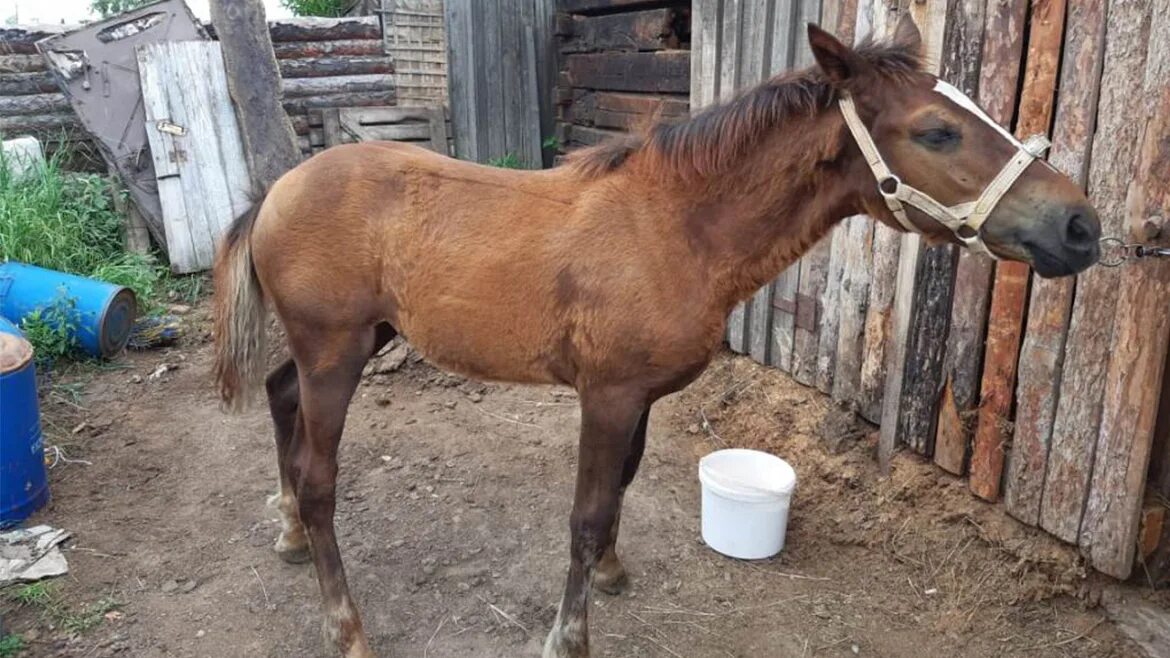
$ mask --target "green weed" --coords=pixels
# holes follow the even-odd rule
[[[348,0],[281,0],[281,4],[297,16],[341,17],[353,3]]]
[[[6,597],[10,600],[22,606],[35,606],[42,607],[48,605],[52,599],[52,593],[47,582],[44,581],[18,586],[8,593]]]
[[[26,647],[24,640],[20,635],[12,634],[0,638],[0,658],[13,658],[21,653]]]
[[[542,141],[542,148],[560,152],[563,145],[561,141],[557,136],[553,135],[546,138]]]
[[[495,167],[514,169],[522,169],[523,166],[518,157],[513,153],[508,153],[499,157],[489,159],[488,164]]]
[[[65,631],[71,634],[80,634],[88,631],[100,625],[105,618],[106,614],[120,607],[121,603],[109,597],[105,597],[93,603],[86,606],[79,613],[62,612],[58,618],[61,626]]]
[[[50,364],[60,359],[69,357],[75,353],[78,347],[77,333],[80,325],[76,309],[76,298],[69,297],[63,288],[49,304],[32,311],[21,320],[21,330],[32,345],[39,361]]]
[[[5,593],[6,598],[22,607],[32,607],[39,610],[42,622],[57,627],[71,635],[82,634],[100,625],[105,619],[107,614],[121,607],[122,603],[111,597],[104,597],[75,611],[60,599],[54,587],[44,581],[17,587]],[[0,658],[4,658],[4,654],[0,652]]]

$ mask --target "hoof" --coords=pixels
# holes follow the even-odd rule
[[[622,563],[612,548],[605,553],[595,569],[593,580],[594,588],[608,595],[617,595],[625,591],[629,583],[629,579]]]
[[[554,631],[547,639],[544,645],[542,653],[542,658],[589,658],[589,651],[588,646],[573,642],[569,642],[565,640],[564,636]]]
[[[277,540],[274,549],[281,560],[289,564],[304,564],[310,562],[312,558],[309,547],[307,543],[298,546],[286,542],[283,533]]]
[[[622,594],[627,588],[630,581],[624,569],[619,565],[616,572],[600,572],[596,573],[593,581],[594,588],[608,595],[614,596]]]

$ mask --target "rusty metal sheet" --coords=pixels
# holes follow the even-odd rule
[[[67,96],[82,125],[94,138],[108,163],[116,169],[129,189],[131,197],[145,219],[156,244],[165,249],[166,241],[154,167],[148,146],[143,103],[135,50],[139,45],[168,41],[208,40],[208,35],[182,0],[165,0],[40,41],[36,44]]]

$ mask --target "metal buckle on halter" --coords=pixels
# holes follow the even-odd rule
[[[902,180],[896,175],[891,173],[877,181],[877,187],[881,195],[888,199],[896,199],[899,189],[902,185]],[[886,185],[892,182],[893,186],[891,190],[887,191]]]

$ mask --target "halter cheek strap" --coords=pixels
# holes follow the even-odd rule
[[[908,219],[905,206],[917,209],[948,228],[969,250],[999,259],[984,243],[981,233],[981,227],[1002,198],[1031,163],[1043,154],[1050,144],[1044,135],[1036,135],[1019,144],[1017,152],[985,188],[977,200],[949,206],[940,203],[924,192],[906,184],[890,170],[878,150],[868,130],[861,120],[850,94],[842,93],[839,104],[848,127],[878,183],[878,189],[888,208],[896,219],[907,231],[917,233],[923,232]]]

